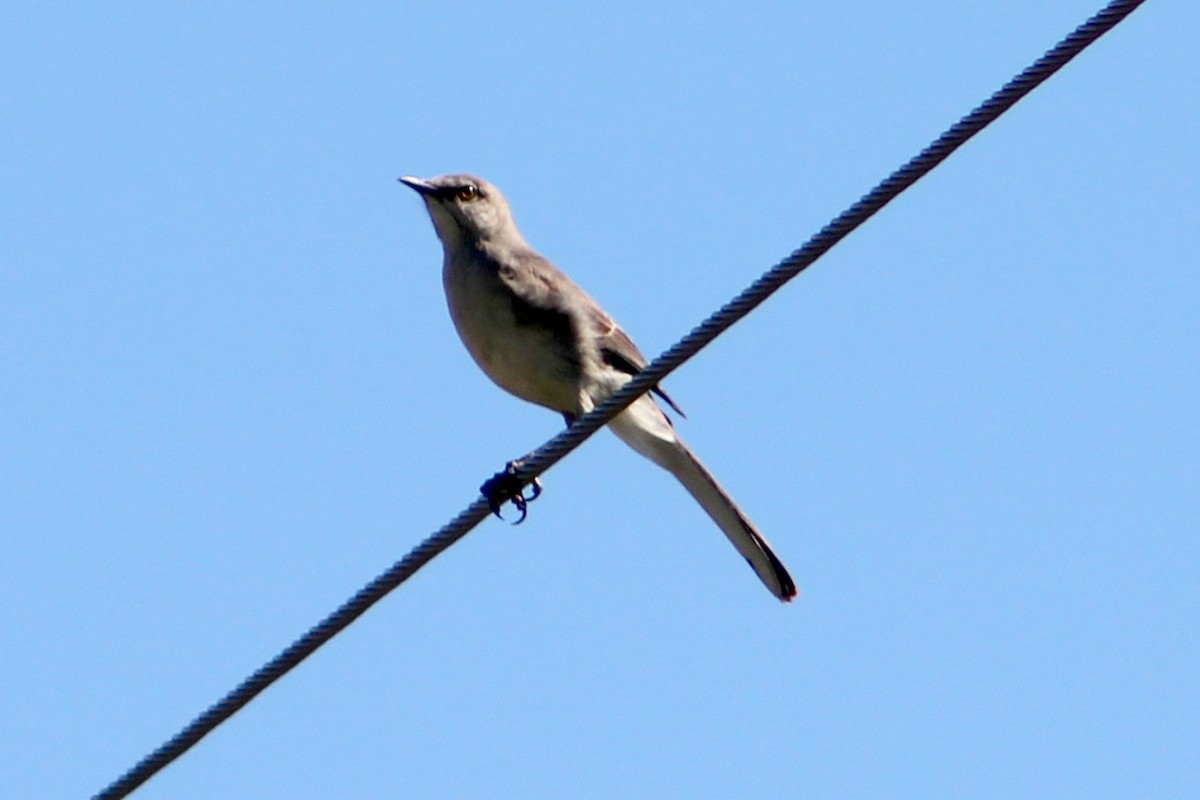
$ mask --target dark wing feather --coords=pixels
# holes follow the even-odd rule
[[[611,367],[632,376],[639,374],[647,366],[647,361],[630,337],[599,307],[595,305],[594,312],[600,346],[601,357]],[[656,385],[650,390],[662,399],[680,416],[686,418],[686,414],[682,410],[665,391]]]

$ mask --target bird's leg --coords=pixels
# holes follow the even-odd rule
[[[527,518],[527,504],[540,497],[542,487],[537,477],[527,482],[518,478],[515,473],[523,465],[525,458],[508,462],[503,470],[489,479],[480,487],[480,491],[487,500],[491,511],[499,518],[503,519],[500,510],[504,503],[511,501],[520,513],[520,518],[512,524],[519,524]],[[531,486],[529,496],[524,495],[525,485]]]
[[[542,494],[542,486],[538,478],[525,482],[517,478],[516,471],[537,452],[534,451],[518,459],[508,462],[503,470],[484,482],[480,488],[481,493],[488,501],[490,510],[499,518],[503,519],[500,509],[507,502],[512,502],[520,513],[520,518],[512,524],[521,524],[527,518],[527,505]],[[569,412],[563,412],[563,417],[568,428],[575,423],[576,415]],[[530,493],[527,497],[523,491],[527,484],[530,488]]]

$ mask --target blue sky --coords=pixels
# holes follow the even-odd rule
[[[5,4],[0,20],[0,504],[0,797],[87,797],[113,779],[473,499],[481,479],[558,431],[559,417],[504,395],[476,370],[455,336],[440,293],[440,250],[420,203],[395,177],[475,170],[505,189],[527,238],[599,299],[650,355],[661,351],[1094,11],[1095,2],[629,4],[302,4]],[[688,416],[680,431],[772,540],[803,591],[790,607],[775,603],[679,486],[603,432],[551,472],[525,526],[489,521],[136,794],[139,798],[1078,797],[1195,797],[1200,789],[1200,498],[1200,320],[1199,11],[1193,2],[1152,1],[667,382]]]

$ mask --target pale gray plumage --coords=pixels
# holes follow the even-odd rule
[[[451,316],[460,336],[475,361],[495,383],[515,396],[562,413],[568,422],[592,408],[623,385],[648,363],[631,339],[592,298],[526,243],[515,223],[508,203],[494,185],[473,175],[452,174],[426,180],[410,177],[399,179],[422,196],[444,249],[443,281]],[[649,395],[644,395],[609,423],[614,432],[633,449],[673,474],[722,530],[772,593],[785,602],[796,596],[795,584],[760,532],[677,435],[668,418]],[[673,408],[678,409],[665,392],[654,391]]]

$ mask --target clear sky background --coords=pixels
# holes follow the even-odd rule
[[[506,190],[528,239],[598,298],[654,356],[1097,9],[1099,1],[480,4],[29,3],[12,0],[0,14],[0,798],[84,798],[103,787],[472,500],[482,479],[558,431],[559,417],[506,396],[478,372],[451,329],[440,287],[440,249],[421,204],[395,177],[475,170]],[[688,415],[679,430],[771,538],[803,590],[792,606],[776,603],[679,486],[603,432],[553,471],[525,526],[490,520],[136,794],[138,798],[1200,797],[1200,141],[1200,6],[1154,0],[666,382]]]

